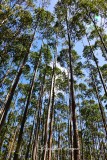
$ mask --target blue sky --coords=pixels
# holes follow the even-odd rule
[[[50,5],[48,9],[49,11],[53,12],[55,4],[59,1],[57,0],[50,0]]]

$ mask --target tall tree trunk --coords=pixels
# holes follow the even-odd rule
[[[36,160],[37,160],[37,151],[38,141],[40,129],[41,121],[41,115],[42,103],[44,91],[45,78],[46,74],[46,69],[45,71],[42,84],[41,85],[41,89],[39,98],[38,107],[38,112],[37,110],[38,113],[37,118],[37,122],[35,130],[35,137],[34,141],[33,150],[32,156],[33,158],[31,159]]]
[[[98,63],[97,58],[95,56],[92,48],[89,40],[87,36],[88,35],[86,35],[90,48],[92,56],[92,58],[93,58],[97,68],[99,75],[101,81],[105,92],[106,97],[107,95],[107,88],[105,83],[100,69]]]
[[[42,116],[43,119],[41,123],[42,128],[43,128],[42,132],[41,145],[43,147],[44,147],[44,143],[45,133],[45,118],[46,120],[45,115],[46,107],[44,105],[43,112],[43,118]],[[41,150],[41,156],[40,154],[41,158],[42,159],[43,154],[43,150]]]
[[[71,96],[70,92],[71,94],[70,89],[70,83],[69,78],[70,72],[68,67],[68,79],[69,93],[69,134],[70,146],[68,146],[72,149],[70,150],[71,158],[69,159],[73,160],[73,149],[72,151],[73,145],[73,138],[72,125],[72,116],[71,103]],[[69,59],[69,56],[68,57]]]
[[[4,106],[2,107],[5,108],[4,114],[1,121],[0,126],[0,133],[1,131],[1,130],[5,122],[8,112],[10,108],[11,103],[14,95],[15,90],[17,86],[21,75],[26,62],[29,54],[32,43],[34,39],[35,33],[37,31],[35,31],[32,37],[31,43],[29,45],[27,53],[26,53],[22,63],[17,74],[13,84],[10,90],[8,98]]]
[[[33,158],[31,159],[36,160],[37,160],[37,156],[38,142],[39,137],[40,123],[40,115],[41,117],[40,111],[38,111],[37,120],[35,131],[35,138],[33,148],[33,153],[32,154]],[[39,106],[38,107],[39,109]]]
[[[82,122],[81,115],[81,111],[80,110],[81,110],[80,106],[80,102],[78,97],[78,101],[79,111],[80,120],[80,124],[81,136],[81,160],[84,160],[84,146],[83,135]],[[82,92],[81,93],[82,95]]]
[[[14,144],[16,139],[19,128],[19,125],[18,125],[13,136],[11,144],[9,148],[8,156],[7,159],[10,160],[11,160],[12,152],[14,148]]]
[[[54,82],[53,89],[52,102],[51,112],[50,119],[50,128],[49,135],[48,148],[49,148],[48,153],[48,160],[52,160],[51,159],[52,154],[51,156],[52,153],[52,136],[53,128],[54,114],[54,101],[55,95],[54,91],[55,83],[55,76],[54,78]]]
[[[107,129],[106,118],[103,107],[102,106],[100,98],[96,84],[95,79],[93,74],[91,74],[92,78],[92,82],[95,89],[96,95],[98,101],[99,107],[101,114],[102,118],[105,131],[106,135],[107,138]]]
[[[23,132],[24,128],[24,125],[26,121],[28,108],[30,103],[31,98],[34,87],[34,83],[36,78],[36,75],[38,68],[41,56],[41,51],[40,49],[39,59],[37,63],[34,68],[35,71],[34,72],[33,78],[31,84],[30,90],[29,91],[27,100],[25,109],[22,121],[20,130],[18,138],[18,140],[16,148],[14,155],[14,156],[13,160],[18,160],[18,155],[21,143],[22,139]]]
[[[49,122],[50,116],[51,104],[52,98],[53,88],[54,74],[52,74],[51,87],[49,99],[48,108],[47,118],[45,126],[45,130],[44,141],[44,148],[42,158],[42,160],[46,160],[47,144],[48,140],[47,137],[48,139],[48,132]]]
[[[57,127],[58,137],[58,153],[57,157],[58,155],[57,160],[60,160],[60,154],[61,156],[60,147],[60,128],[59,123]]]
[[[0,86],[5,82],[6,78],[10,72],[10,69],[8,69],[6,73],[3,77],[4,78],[1,78],[0,82]]]
[[[71,105],[72,115],[73,128],[74,138],[73,146],[74,150],[74,159],[76,160],[80,160],[80,152],[79,141],[79,137],[77,128],[76,115],[75,111],[76,109],[75,99],[74,92],[74,84],[73,73],[72,58],[72,46],[70,37],[69,28],[68,24],[67,15],[66,16],[67,31],[68,39],[69,55],[69,59],[70,75],[70,92],[71,96],[70,94],[71,100],[69,101],[73,103],[69,104]]]
[[[10,87],[10,90],[7,92],[9,92],[6,97],[5,99],[5,103],[4,101],[1,109],[2,113],[0,119],[0,124],[1,124],[3,117],[5,113],[5,105],[9,97],[11,90],[12,87],[16,78],[16,75],[15,78],[14,78]],[[18,73],[18,70],[20,66],[18,66],[17,71]]]
[[[26,155],[25,156],[25,160],[28,160],[29,158],[29,154],[31,143],[32,137],[34,126],[34,120],[33,123],[31,130],[29,142],[27,148]]]
[[[81,135],[81,159],[84,160],[84,148],[83,135],[82,126],[82,122],[80,118],[80,123]]]

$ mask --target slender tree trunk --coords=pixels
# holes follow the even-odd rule
[[[48,136],[48,131],[49,123],[50,115],[51,105],[52,95],[53,91],[53,87],[54,75],[52,75],[51,87],[49,100],[48,107],[47,120],[46,119],[45,129],[44,142],[44,148],[42,158],[42,160],[46,160],[46,158],[47,146],[48,138],[47,140]]]
[[[100,98],[96,84],[95,79],[93,74],[90,75],[92,75],[92,79],[93,85],[95,89],[96,95],[98,101],[99,107],[101,114],[102,118],[105,131],[106,135],[107,138],[107,130],[106,117],[104,113],[104,110],[102,106]]]
[[[27,148],[26,155],[25,156],[25,160],[28,160],[29,157],[29,153],[31,144],[32,137],[34,126],[34,120],[33,123],[31,130],[29,142]]]
[[[60,154],[61,156],[60,147],[60,126],[58,124],[58,130],[57,128],[58,136],[58,155],[57,160],[60,160]]]
[[[14,148],[14,144],[16,139],[19,128],[19,125],[18,125],[13,136],[11,144],[9,148],[8,156],[7,159],[10,160],[11,160],[11,156]]]
[[[99,67],[98,62],[95,56],[92,48],[89,40],[88,39],[87,35],[86,35],[90,48],[92,54],[92,58],[93,57],[98,71],[100,79],[102,83],[105,93],[106,97],[107,95],[107,88],[102,75],[101,71]]]
[[[101,42],[107,54],[107,48],[102,37],[101,33],[99,32],[95,22],[92,17],[90,13],[88,15],[92,21],[97,32]],[[88,14],[88,11],[86,7],[87,12]]]
[[[49,147],[48,154],[48,160],[52,160],[51,159],[52,154],[51,156],[52,153],[52,138],[53,128],[54,114],[54,99],[55,95],[54,91],[55,83],[55,76],[54,78],[54,82],[53,89],[52,102],[51,112],[50,119],[50,127],[49,136],[48,149]]]
[[[13,85],[16,78],[16,75],[15,78],[14,78],[10,87],[9,93],[7,95],[5,99],[5,103],[4,101],[1,109],[2,113],[0,119],[0,124],[1,124],[3,117],[5,113],[5,105],[10,95],[11,89]],[[18,66],[17,71],[18,73],[18,70],[20,66]]]
[[[1,131],[1,130],[5,122],[8,112],[10,108],[11,103],[14,95],[15,90],[17,86],[21,75],[26,62],[28,57],[28,55],[30,51],[31,46],[34,39],[35,33],[34,31],[34,34],[33,34],[31,42],[28,49],[27,53],[26,53],[22,63],[17,74],[13,84],[10,90],[8,98],[6,103],[4,107],[2,107],[6,109],[5,110],[0,126],[0,133]]]
[[[73,102],[69,105],[71,105],[72,115],[73,128],[74,138],[73,146],[74,150],[74,160],[80,160],[80,152],[79,141],[79,137],[77,128],[76,115],[75,111],[76,109],[75,99],[74,92],[74,84],[73,73],[72,58],[72,48],[70,36],[68,23],[67,16],[66,16],[67,32],[68,36],[68,40],[69,54],[69,59],[70,75],[70,92],[71,96],[70,94],[71,100],[69,101]]]
[[[41,124],[43,129],[42,132],[41,145],[43,147],[44,147],[44,143],[45,131],[45,111],[46,109],[44,105],[43,111],[44,115],[43,113],[43,119]],[[41,160],[43,155],[43,150],[41,150]]]
[[[84,146],[83,137],[83,133],[82,124],[81,113],[80,108],[81,110],[80,105],[79,99],[78,97],[78,101],[79,111],[80,119],[80,123],[81,137],[81,160],[84,160]],[[81,93],[82,95],[82,92]]]
[[[69,134],[70,146],[68,147],[73,148],[73,138],[72,125],[72,115],[71,102],[71,96],[70,92],[71,94],[70,89],[70,82],[69,78],[70,72],[68,67],[68,79],[69,93],[69,117],[70,115],[69,120],[70,124],[69,125]],[[73,160],[73,150],[72,149],[70,150],[71,160]],[[69,56],[68,57],[69,59]]]
[[[33,157],[33,160],[37,160],[37,155],[38,141],[39,136],[40,124],[40,111],[38,111],[37,122],[35,131],[36,133],[35,132],[35,137],[33,149],[33,154],[32,152],[33,156],[32,154]]]
[[[42,103],[44,91],[45,78],[46,74],[46,69],[45,71],[42,84],[41,87],[41,89],[39,99],[38,109],[37,122],[35,132],[35,138],[33,147],[33,151],[32,156],[33,156],[33,160],[37,160],[37,151],[38,141],[40,129],[41,121],[41,115]]]
[[[70,120],[68,118],[68,147],[71,148],[71,146],[70,143],[71,145],[70,140]],[[72,151],[68,151],[68,154],[70,160],[71,152]],[[72,159],[71,158],[71,160],[72,160]]]
[[[81,120],[80,121],[81,134],[81,159],[84,160],[84,148],[83,137],[82,124]]]
[[[33,77],[31,84],[30,90],[29,91],[26,105],[23,117],[20,130],[18,138],[18,140],[16,148],[14,155],[14,156],[13,160],[18,160],[18,156],[19,152],[22,139],[23,131],[25,122],[27,117],[27,113],[31,98],[34,87],[34,83],[36,78],[36,74],[38,69],[39,64],[41,55],[41,51],[40,49],[40,53],[38,62],[34,68],[35,69]]]
[[[70,119],[70,136],[69,134],[70,138],[69,136],[70,140],[70,141],[71,146],[70,144],[71,151],[70,149],[71,158],[69,159],[73,160],[74,155],[73,154],[73,136],[72,127],[72,123]]]
[[[0,86],[4,83],[7,77],[10,72],[10,69],[8,69],[6,73],[0,81]]]

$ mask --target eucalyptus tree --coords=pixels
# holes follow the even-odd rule
[[[73,17],[74,15],[72,10],[71,12],[70,8],[74,7],[75,8],[75,4],[71,1],[66,1],[68,2],[63,1],[59,1],[61,2],[58,2],[55,8],[56,14],[58,19],[60,19],[60,23],[64,26],[64,28],[66,31],[65,37],[67,38],[68,51],[69,61],[70,78],[70,105],[72,112],[73,131],[74,135],[74,140],[73,147],[78,149],[74,150],[74,159],[80,159],[79,141],[77,126],[76,121],[76,116],[75,112],[76,106],[74,92],[74,78],[73,71],[72,56],[73,58],[72,53],[72,51],[74,39],[78,39],[79,35],[76,34],[79,27],[79,29],[80,29],[81,25],[79,26],[78,26],[78,24],[77,25],[72,21],[74,21]],[[76,8],[75,10],[74,8],[75,12],[76,12]],[[59,12],[60,9],[60,14]],[[65,28],[66,26],[66,30]]]
[[[72,61],[74,73],[75,78],[75,82],[77,80],[78,82],[78,77],[80,79],[83,74],[81,68],[82,70],[82,65],[80,61],[79,62],[80,58],[80,57],[75,50],[72,50]],[[69,58],[67,54],[65,53],[68,53],[68,49],[64,49],[60,51],[60,56],[59,54],[58,60],[61,65],[61,66],[65,67],[68,73],[68,79],[67,77],[68,81],[68,87],[69,85],[69,80],[70,82],[69,77],[69,71],[70,73],[69,66]],[[71,139],[72,135],[71,137],[72,133],[71,135],[72,131],[72,127],[70,130],[70,134],[69,137],[70,135],[69,139],[71,140],[71,148],[72,146],[72,137]],[[72,114],[70,107],[69,105],[69,108],[70,114],[69,114],[71,118],[71,112]],[[69,123],[71,123],[70,125],[71,127],[72,122]],[[68,90],[71,88],[67,88]]]

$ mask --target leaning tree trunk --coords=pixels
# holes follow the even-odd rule
[[[104,113],[104,109],[103,109],[102,105],[98,91],[98,89],[96,85],[94,76],[95,75],[91,74],[92,78],[92,82],[95,89],[96,95],[98,101],[99,107],[101,114],[102,118],[105,131],[106,135],[107,138],[107,130],[106,117]]]
[[[97,68],[99,75],[101,81],[105,92],[106,97],[107,95],[107,88],[102,75],[101,71],[99,67],[98,62],[95,56],[92,48],[89,40],[87,36],[88,35],[86,35],[90,48],[92,56],[92,58],[93,58]]]
[[[100,109],[101,115],[102,116],[102,121],[103,121],[104,129],[105,129],[106,137],[107,137],[107,124],[106,124],[106,116],[102,105],[101,100],[99,95],[98,89],[96,85],[96,81],[95,80],[94,74],[92,73],[92,71],[93,70],[92,67],[90,66],[89,62],[88,62],[89,68],[91,72],[92,83],[95,89],[96,97],[97,97],[98,103],[99,104],[99,109]],[[87,60],[88,61],[88,60]]]
[[[66,22],[67,28],[68,42],[69,52],[68,50],[69,54],[68,52],[69,56],[69,60],[70,74],[70,95],[71,101],[70,99],[71,104],[69,105],[71,105],[72,117],[73,128],[74,138],[73,146],[74,150],[74,158],[75,160],[79,160],[81,159],[80,156],[80,152],[79,141],[79,137],[77,127],[76,112],[75,114],[76,106],[74,92],[74,84],[73,73],[72,58],[72,48],[71,41],[70,37],[69,28],[67,17],[67,14],[66,16]]]
[[[1,124],[5,111],[5,105],[9,97],[11,90],[12,86],[13,86],[16,76],[15,77],[15,78],[14,78],[10,87],[10,90],[7,92],[9,92],[6,97],[4,102],[3,103],[1,110],[2,112],[0,119],[0,124]],[[18,73],[18,70],[20,66],[18,66],[17,71]]]
[[[0,83],[0,88],[2,85],[5,81],[10,72],[10,69],[8,69],[5,75],[1,78]]]
[[[2,107],[5,108],[4,114],[1,121],[0,128],[0,132],[5,122],[8,112],[10,108],[11,103],[14,95],[15,90],[17,86],[21,75],[26,62],[29,54],[32,43],[34,39],[35,33],[37,31],[34,31],[34,33],[32,37],[31,44],[30,42],[29,47],[27,53],[26,53],[22,63],[17,74],[13,84],[10,90],[8,98],[4,106]]]
[[[95,22],[92,17],[90,13],[88,15],[89,17],[92,21],[97,32],[101,42],[107,54],[107,48],[102,37],[102,36],[98,30],[98,29]],[[86,8],[87,12],[88,14],[88,10]]]
[[[34,87],[34,83],[36,78],[36,74],[38,69],[39,64],[41,55],[41,49],[40,52],[39,59],[35,67],[33,68],[35,69],[33,77],[31,84],[30,90],[29,91],[27,100],[25,109],[22,121],[20,130],[18,138],[18,140],[16,148],[14,155],[14,156],[13,160],[18,160],[18,154],[19,152],[22,139],[23,131],[25,122],[26,122],[28,108],[30,103],[31,98]]]

